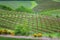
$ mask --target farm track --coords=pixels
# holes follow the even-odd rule
[[[26,36],[17,36],[5,35],[0,35],[0,37],[4,37],[13,38],[22,38],[27,39],[38,40],[60,40],[60,38],[55,38],[43,37],[39,37],[38,39],[38,37]]]

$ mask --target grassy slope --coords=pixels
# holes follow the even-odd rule
[[[2,1],[1,0],[0,5],[4,5],[8,7],[10,7],[15,10],[17,8],[21,6],[23,6],[27,8],[30,8],[31,9],[37,5],[35,1]]]

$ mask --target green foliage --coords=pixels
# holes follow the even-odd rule
[[[9,7],[13,9],[14,10],[18,8],[19,6],[23,6],[27,8],[31,8],[30,9],[34,8],[37,4],[36,2],[31,0],[32,1],[7,1],[9,2],[5,1],[0,1],[0,5],[4,5]]]
[[[27,8],[23,6],[20,7],[16,9],[16,11],[25,12],[29,12],[29,13],[33,12],[32,9]]]
[[[16,26],[15,30],[15,34],[20,34],[21,32],[21,28],[23,27],[19,26]]]
[[[26,27],[23,25],[24,26],[18,25],[17,25],[15,29],[15,34],[18,35],[29,35],[29,31],[28,27]]]
[[[0,5],[0,9],[12,11],[10,10],[13,10],[9,7],[2,5]]]

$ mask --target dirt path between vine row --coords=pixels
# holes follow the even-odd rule
[[[27,39],[38,40],[60,40],[60,38],[55,38],[43,37],[39,37],[38,39],[38,37],[26,36],[17,36],[5,35],[0,35],[0,37],[4,37],[15,38],[22,38]]]

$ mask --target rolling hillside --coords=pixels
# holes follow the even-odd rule
[[[35,1],[0,1],[0,5],[4,5],[13,9],[14,10],[20,7],[20,6],[24,6],[24,7],[32,9],[33,8],[38,5],[37,4]]]

